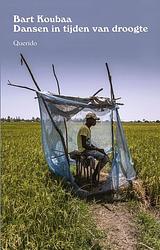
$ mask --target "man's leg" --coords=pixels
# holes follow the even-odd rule
[[[93,183],[94,182],[96,181],[96,177],[99,173],[101,170],[106,164],[109,160],[108,156],[98,151],[94,150],[86,150],[85,152],[86,158],[87,156],[91,156],[94,157],[97,161],[98,159],[98,163],[94,172],[92,176]]]
[[[92,177],[93,182],[97,181],[96,180],[96,178],[100,173],[100,172],[109,160],[108,156],[104,155],[103,154],[103,158],[99,159],[96,160],[100,160],[98,162],[95,170]]]

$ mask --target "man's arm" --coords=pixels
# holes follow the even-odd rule
[[[86,136],[81,135],[82,141],[82,145],[85,149],[90,150],[96,150],[97,149],[94,145],[90,144],[90,146],[87,142]]]
[[[87,150],[96,150],[104,154],[105,154],[105,153],[104,149],[101,149],[97,147],[92,144],[89,145],[87,142],[86,136],[81,135],[82,139],[82,146]]]

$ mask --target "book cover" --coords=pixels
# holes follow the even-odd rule
[[[122,1],[110,0],[92,1],[57,0],[13,1],[7,0],[1,4],[1,91],[2,151],[2,249],[140,249],[159,249],[159,233],[158,212],[160,197],[160,158],[159,129],[160,119],[159,112],[160,100],[159,96],[160,90],[160,49],[159,14],[160,4],[158,0]],[[113,177],[112,173],[125,174],[121,167],[116,168],[117,162],[127,161],[127,166],[131,166],[130,176],[135,178],[135,170],[138,178],[132,186],[135,193],[131,192],[133,200],[138,200],[140,205],[132,208],[138,212],[138,223],[136,213],[130,213],[128,203],[115,205],[111,204],[105,204],[106,200],[102,199],[103,206],[95,203],[89,208],[93,213],[88,213],[88,207],[85,202],[72,196],[69,188],[64,187],[58,177],[51,175],[44,157],[41,140],[40,115],[37,94],[33,91],[38,89],[46,93],[46,99],[51,98],[50,93],[62,95],[66,97],[65,101],[72,101],[67,96],[77,97],[76,102],[83,102],[82,109],[90,97],[100,90],[98,95],[106,98],[117,99],[120,104],[116,116],[119,123],[118,131],[119,151],[113,150],[115,125],[111,117],[111,122],[101,119],[102,127],[94,131],[102,146],[108,140],[113,153],[107,156],[116,163],[105,169],[105,182],[108,175]],[[54,149],[56,157],[48,158],[48,164],[52,160],[57,168],[55,173],[66,170],[70,179],[75,180],[76,176],[76,165],[70,167],[63,161],[64,155],[68,155],[67,147],[61,147],[71,139],[61,135],[61,131],[66,131],[64,119],[56,120],[59,127],[55,126],[53,131],[49,123],[45,123],[46,143],[44,147],[51,151]],[[77,187],[84,188],[85,192],[93,191],[92,178]],[[57,108],[65,114],[61,100],[57,98],[56,109],[52,111],[56,117]],[[68,131],[72,131],[76,141],[78,126],[73,128],[69,122]],[[111,72],[114,95],[110,84],[110,80],[106,65],[108,65]],[[106,231],[102,238],[96,229]],[[105,121],[110,135],[106,133],[103,126]],[[120,158],[120,150],[125,151],[124,159]],[[120,200],[131,190],[121,193]],[[50,118],[44,111],[43,120]],[[76,116],[76,122],[82,121],[81,116]],[[73,110],[67,110],[65,119],[68,123],[67,114]],[[48,131],[54,132],[53,139],[49,135]],[[62,160],[59,165],[57,163],[61,156]],[[147,207],[154,208],[151,213]],[[42,100],[42,108],[46,108]],[[124,134],[120,118],[123,122]],[[119,200],[119,192],[115,197]],[[145,212],[140,209],[145,207]]]

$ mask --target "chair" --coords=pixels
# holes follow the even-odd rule
[[[81,154],[79,151],[75,150],[70,153],[70,157],[76,161],[76,175],[80,177],[82,177],[82,176],[86,178],[86,179],[91,181],[92,183],[92,175],[95,169],[96,161],[94,157],[90,156],[87,157]]]

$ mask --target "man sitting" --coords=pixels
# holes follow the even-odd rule
[[[91,143],[91,127],[96,125],[96,121],[99,120],[95,113],[88,113],[86,116],[86,120],[85,124],[81,126],[78,133],[77,138],[78,151],[79,151],[86,157],[91,156],[95,158],[98,162],[95,170],[92,176],[92,179],[93,183],[96,183],[96,178],[100,171],[106,164],[109,160],[108,156],[105,154],[104,149],[97,148],[97,147],[92,144]]]

